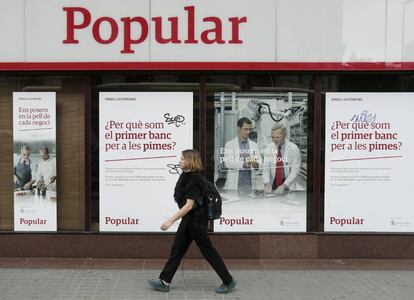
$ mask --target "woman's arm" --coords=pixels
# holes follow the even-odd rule
[[[195,201],[192,199],[187,199],[186,204],[177,212],[169,219],[161,225],[161,229],[164,231],[168,230],[173,224],[176,221],[182,218],[183,217],[193,208],[194,204]]]

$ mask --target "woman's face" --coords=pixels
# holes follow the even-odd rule
[[[186,162],[183,156],[181,156],[181,159],[179,163],[181,169],[184,171],[186,170]]]

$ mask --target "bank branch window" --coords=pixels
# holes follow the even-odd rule
[[[0,158],[0,229],[4,231],[36,232],[83,231],[85,227],[85,92],[86,79],[80,76],[43,76],[0,77],[0,112],[1,116],[0,127],[1,138],[0,149],[1,153]]]
[[[221,88],[216,88],[208,93],[208,114],[207,157],[210,161],[208,175],[217,185],[223,198],[223,216],[214,222],[214,232],[307,232],[310,205],[308,201],[311,190],[309,182],[308,166],[312,165],[309,156],[309,123],[313,113],[312,109],[313,91],[308,88],[311,81],[305,76],[278,76],[271,74],[262,75],[226,77],[218,75],[210,77],[212,81],[220,81],[228,85]],[[296,86],[289,89],[285,86]]]
[[[359,74],[354,76],[346,75],[336,77],[333,81],[327,80],[325,102],[325,148],[324,213],[324,230],[328,232],[414,232],[414,215],[412,211],[411,182],[409,174],[414,166],[414,161],[411,154],[413,151],[412,134],[407,124],[414,106],[414,95],[412,85],[412,76],[374,75],[375,81],[371,76]]]
[[[110,72],[75,74],[24,74],[0,77],[0,231],[27,232],[99,231],[152,233],[158,225],[164,206],[160,201],[159,215],[151,216],[142,209],[148,198],[164,199],[171,212],[176,209],[171,191],[180,171],[178,167],[179,150],[190,147],[199,148],[203,155],[206,177],[215,183],[223,197],[223,214],[210,228],[217,233],[263,233],[324,231],[337,232],[394,232],[405,233],[413,231],[408,176],[413,165],[411,132],[406,125],[414,102],[414,76],[410,74],[346,73],[236,72]],[[118,197],[127,182],[133,186],[129,194],[137,207],[123,202],[126,197]],[[320,173],[313,161],[317,155],[313,149],[321,149]],[[109,202],[116,198],[116,209],[107,206],[102,197],[104,189]],[[321,183],[320,196],[314,190],[315,179]],[[156,183],[157,188],[144,189],[148,182]],[[321,131],[314,132],[319,117]],[[127,215],[132,210],[140,212],[139,216]],[[383,191],[379,197],[370,197],[379,190]],[[160,164],[149,163],[156,158]],[[101,186],[103,177],[107,186]],[[133,153],[122,151],[123,147]]]
[[[132,74],[111,77],[101,76],[96,78],[97,83],[92,90],[92,135],[94,140],[91,144],[92,162],[92,216],[91,230],[103,232],[160,232],[160,222],[177,210],[173,197],[175,184],[181,172],[179,165],[182,151],[199,145],[199,77],[171,74]]]

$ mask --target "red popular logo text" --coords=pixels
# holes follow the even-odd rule
[[[231,17],[224,21],[219,17],[214,16],[204,17],[201,23],[211,25],[211,28],[201,32],[200,36],[196,36],[196,10],[194,6],[187,6],[183,8],[186,12],[186,20],[181,20],[178,16],[168,17],[169,29],[165,28],[166,25],[161,16],[152,17],[150,21],[141,16],[127,17],[121,17],[118,21],[108,16],[104,16],[94,19],[90,11],[83,7],[62,7],[66,14],[66,39],[62,41],[65,44],[79,44],[79,41],[74,34],[78,31],[88,29],[92,31],[93,39],[100,44],[110,44],[118,39],[120,27],[123,33],[122,40],[123,49],[119,52],[125,54],[132,54],[136,52],[131,46],[140,44],[146,41],[149,35],[150,23],[152,21],[155,34],[155,42],[161,44],[195,44],[202,43],[207,45],[212,44],[243,44],[243,40],[240,37],[240,25],[247,22],[247,17]],[[223,26],[231,26],[231,38],[228,40],[223,39]],[[179,34],[179,26],[183,26],[187,29],[184,41]],[[103,36],[101,28],[103,24],[109,25],[109,35]],[[165,37],[163,33],[170,32],[169,37]],[[140,32],[134,36],[131,31]]]

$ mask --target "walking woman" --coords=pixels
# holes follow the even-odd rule
[[[180,163],[180,167],[183,171],[178,180],[174,192],[174,198],[180,210],[160,226],[164,232],[169,229],[175,221],[182,219],[179,225],[171,251],[170,256],[158,278],[160,279],[148,280],[149,285],[156,290],[163,292],[168,292],[170,284],[177,269],[186,252],[193,240],[195,241],[203,256],[214,269],[223,282],[221,286],[216,289],[217,293],[223,294],[231,292],[236,287],[236,282],[230,274],[222,259],[212,244],[207,234],[208,220],[203,207],[197,206],[196,202],[202,195],[203,179],[199,173],[202,169],[202,165],[200,155],[197,150],[191,149],[182,152]]]

